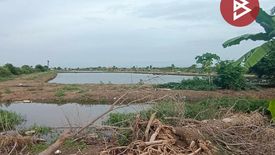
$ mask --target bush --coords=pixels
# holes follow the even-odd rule
[[[182,90],[216,90],[217,88],[217,86],[211,83],[209,85],[209,81],[207,79],[195,77],[193,79],[183,80],[180,83],[172,82],[164,84],[157,85],[157,87],[162,88],[166,88]]]
[[[27,65],[23,65],[21,68],[21,73],[24,74],[30,74],[34,72],[34,69],[31,67]]]
[[[12,74],[9,69],[8,69],[4,67],[1,67],[0,65],[0,73],[1,77],[8,77],[12,75]]]
[[[239,65],[234,64],[232,61],[224,61],[220,63],[217,69],[217,76],[214,81],[214,82],[217,86],[222,88],[225,89],[242,90],[246,88],[247,87],[244,75],[245,71],[245,69]]]
[[[44,72],[48,70],[48,67],[47,66],[43,66],[39,64],[35,66],[35,70],[39,72]]]
[[[4,67],[10,71],[13,75],[19,75],[21,73],[20,68],[16,67],[11,64],[7,63],[9,64],[5,64]]]

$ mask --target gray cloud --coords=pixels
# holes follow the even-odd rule
[[[261,27],[254,23],[247,27],[241,28],[236,28],[229,25],[222,19],[219,10],[219,0],[208,1],[202,0],[185,1],[179,0],[140,0],[136,1],[132,0],[59,0],[58,1],[52,0],[44,1],[40,0],[0,0],[0,18],[1,22],[0,29],[0,64],[11,62],[18,65],[27,64],[45,63],[47,59],[50,59],[53,65],[58,66],[80,67],[106,65],[129,66],[136,65],[143,66],[152,64],[153,65],[163,66],[173,64],[184,66],[188,66],[194,63],[194,57],[197,55],[207,51],[211,51],[220,54],[223,58],[232,59],[236,59],[249,49],[260,44],[256,42],[243,42],[242,45],[226,49],[223,49],[221,45],[225,40],[238,35],[246,33],[253,33],[257,31],[263,31]],[[272,0],[261,0],[262,7],[270,9],[274,5]]]

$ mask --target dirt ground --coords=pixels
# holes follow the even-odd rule
[[[68,102],[89,103],[112,103],[121,96],[126,93],[128,93],[125,102],[129,101],[144,102],[149,101],[171,99],[192,101],[196,101],[207,98],[211,98],[222,97],[226,96],[231,97],[244,97],[258,99],[275,99],[275,88],[262,88],[258,90],[240,91],[223,90],[211,91],[204,91],[182,90],[174,90],[154,88],[154,86],[150,85],[124,85],[102,84],[69,85],[71,87],[67,89],[68,85],[59,84],[52,84],[47,82],[52,79],[57,75],[53,72],[49,73],[39,73],[28,75],[24,75],[9,81],[0,82],[0,102],[3,103],[19,101],[25,100],[29,100],[33,102],[50,103],[64,103]]]

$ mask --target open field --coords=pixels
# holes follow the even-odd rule
[[[130,101],[136,100],[140,103],[153,100],[158,99],[164,96],[168,96],[164,99],[172,99],[193,101],[197,101],[202,99],[222,97],[226,96],[231,97],[244,97],[256,99],[271,99],[275,98],[275,88],[262,88],[258,90],[235,91],[231,90],[202,91],[184,90],[173,90],[156,88],[151,85],[124,85],[102,84],[89,84],[81,85],[75,84],[71,85],[55,84],[46,83],[57,75],[55,72],[48,72],[46,73],[38,73],[27,75],[23,75],[18,77],[11,80],[0,82],[0,102],[5,103],[25,100],[29,100],[33,102],[50,103],[64,103],[68,102],[87,103],[112,103],[123,94],[128,93],[125,102]]]

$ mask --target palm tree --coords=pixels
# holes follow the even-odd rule
[[[264,44],[251,50],[244,55],[236,61],[236,64],[241,64],[246,68],[248,69],[252,67],[259,62],[262,58],[268,54],[273,51],[275,51],[275,39],[274,41],[275,33],[275,16],[273,15],[275,12],[275,6],[271,11],[270,15],[266,13],[263,9],[260,9],[259,14],[257,17],[256,22],[261,25],[264,29],[265,32],[261,32],[256,34],[245,34],[238,37],[236,37],[225,42],[223,45],[224,48],[235,45],[240,44],[240,42],[245,40],[262,41],[266,41]]]

